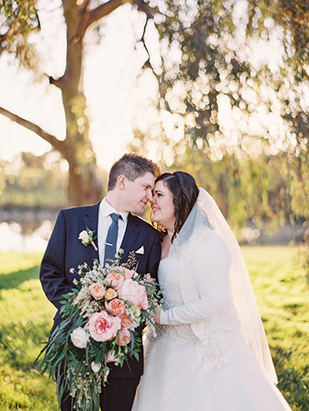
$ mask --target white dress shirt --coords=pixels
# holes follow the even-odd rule
[[[116,251],[118,252],[124,236],[127,224],[128,216],[129,212],[118,212],[107,202],[106,197],[101,201],[99,208],[98,223],[98,247],[99,257],[100,263],[104,264],[105,243],[109,227],[112,222],[110,215],[111,213],[115,213],[121,216],[118,221],[118,234],[116,247]]]

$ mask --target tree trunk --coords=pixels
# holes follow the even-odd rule
[[[102,199],[103,193],[103,187],[97,175],[97,166],[96,157],[89,136],[89,122],[86,112],[87,107],[83,87],[83,41],[85,30],[85,20],[88,16],[87,12],[78,8],[75,3],[70,0],[63,0],[63,7],[67,30],[67,45],[66,68],[64,74],[59,80],[50,81],[61,89],[66,121],[66,134],[65,145],[66,149],[64,155],[69,165],[69,185],[68,189],[69,205],[74,206],[94,203]]]
[[[69,184],[68,188],[69,204],[70,206],[83,205],[87,205],[96,203],[102,199],[103,195],[103,187],[102,182],[98,178],[96,166],[92,164],[87,164],[80,173],[76,174],[76,167],[69,167]]]

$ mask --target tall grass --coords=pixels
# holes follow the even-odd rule
[[[39,265],[41,258],[41,254],[4,253],[0,255],[0,348],[0,411],[13,410],[43,410],[54,411],[58,410],[55,392],[55,384],[45,376],[40,375],[32,366],[35,359],[46,341],[49,330],[52,324],[52,319],[55,311],[53,307],[46,299],[41,288],[38,278]]]
[[[32,365],[47,338],[55,310],[43,294],[38,277],[41,254],[5,253],[0,255],[0,410],[27,410],[36,411],[43,410],[54,411],[58,409],[55,391],[55,383],[33,369]],[[243,251],[254,287],[278,374],[279,380],[279,388],[294,411],[303,411],[308,410],[309,399],[308,392],[309,379],[308,375],[309,365],[308,329],[307,314],[309,310],[308,297],[308,287],[300,266],[297,261],[297,247],[243,247]]]

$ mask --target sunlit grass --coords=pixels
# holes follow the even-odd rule
[[[55,310],[45,297],[39,282],[39,266],[42,255],[38,253],[27,254],[21,253],[2,253],[0,257],[0,345],[1,349],[0,360],[0,410],[44,410],[53,411],[58,409],[55,391],[55,384],[45,376],[40,375],[33,367],[34,361],[42,348],[52,324],[52,320]]]
[[[307,281],[299,260],[299,253],[297,247],[264,246],[266,247],[242,247],[243,252],[254,288],[267,336],[271,349],[279,380],[279,388],[294,410],[308,410],[309,398],[309,346],[308,342],[309,332],[308,314],[309,310],[309,290]]]
[[[47,337],[55,310],[45,297],[38,278],[41,253],[2,253],[0,259],[0,410],[26,410],[37,411],[41,410],[54,411],[58,409],[55,392],[55,383],[33,369],[33,363]],[[309,310],[308,297],[308,286],[297,258],[298,249],[294,247],[275,247],[242,247],[252,281],[279,378],[279,388],[290,404],[293,411],[304,411],[309,403],[308,390],[309,381],[308,374],[309,369],[308,326],[307,319]]]

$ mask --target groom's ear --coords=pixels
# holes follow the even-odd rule
[[[119,189],[123,191],[124,189],[125,191],[126,183],[126,177],[123,175],[119,175],[117,178],[117,185]]]

